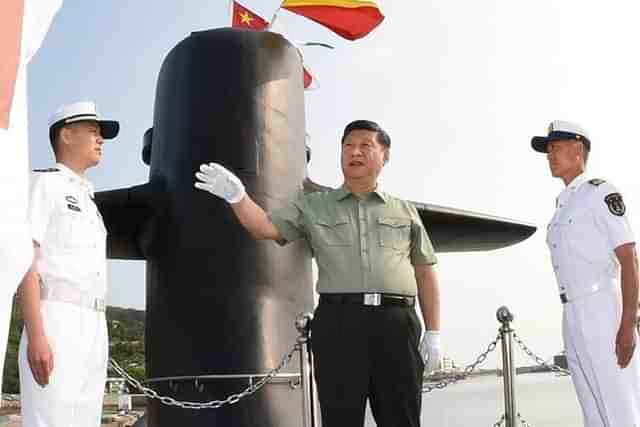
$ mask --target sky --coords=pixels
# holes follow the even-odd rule
[[[386,20],[365,39],[350,43],[313,22],[285,12],[279,14],[274,28],[296,42],[325,42],[336,46],[335,50],[309,48],[304,51],[306,64],[318,78],[319,88],[305,94],[307,130],[313,154],[308,173],[315,182],[335,187],[343,183],[339,163],[339,139],[346,122],[362,117],[377,121],[392,135],[391,161],[384,169],[379,182],[384,190],[398,197],[526,221],[540,227],[533,237],[515,246],[485,253],[440,254],[438,268],[442,303],[442,337],[444,352],[458,364],[470,363],[497,334],[496,308],[506,304],[515,315],[514,329],[545,360],[561,350],[561,306],[545,243],[545,229],[554,209],[554,199],[564,185],[549,175],[545,157],[530,150],[530,136],[544,134],[551,119],[578,121],[590,132],[592,145],[588,174],[614,183],[622,193],[635,230],[640,227],[640,192],[637,185],[638,136],[636,123],[640,93],[640,61],[637,54],[639,5],[619,0],[600,2],[538,0],[534,2],[439,0],[379,0]],[[53,158],[47,138],[47,118],[59,105],[82,100],[95,100],[102,116],[119,120],[122,128],[116,141],[106,143],[101,165],[88,173],[98,190],[123,188],[147,182],[149,168],[141,162],[142,135],[152,124],[155,87],[160,65],[171,48],[194,31],[229,26],[229,2],[220,0],[189,0],[185,2],[153,2],[65,0],[40,51],[30,65],[29,98],[31,164],[35,168],[52,166]],[[108,305],[145,309],[144,262],[110,260]],[[244,5],[268,18],[278,7],[277,0],[244,0]],[[487,367],[495,367],[497,358],[490,358]]]

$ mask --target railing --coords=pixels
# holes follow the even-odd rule
[[[163,396],[130,375],[114,360],[110,360],[111,367],[133,387],[143,393],[147,398],[156,399],[166,405],[198,410],[203,409],[216,409],[226,405],[232,405],[262,389],[267,383],[288,383],[292,389],[301,388],[302,394],[302,405],[303,427],[321,427],[319,404],[313,369],[313,358],[311,334],[312,313],[304,313],[297,318],[295,323],[299,336],[289,352],[284,355],[277,367],[266,373],[247,374],[187,376],[154,378],[147,379],[144,383],[149,384],[168,381],[170,391],[177,391],[177,382],[193,381],[196,389],[202,391],[202,380],[247,379],[248,384],[245,389],[224,399],[204,402],[179,401],[169,396]],[[504,305],[497,310],[496,316],[501,325],[497,336],[480,355],[459,374],[430,385],[424,385],[422,391],[426,393],[443,389],[469,376],[484,362],[489,354],[497,348],[497,343],[501,341],[504,397],[504,412],[492,427],[515,427],[519,424],[525,427],[530,427],[526,420],[517,412],[515,379],[516,373],[513,357],[514,342],[535,362],[549,370],[564,374],[570,374],[567,370],[552,364],[548,364],[531,350],[516,334],[511,325],[514,316]],[[282,369],[287,365],[297,352],[299,356],[300,374],[281,373]]]

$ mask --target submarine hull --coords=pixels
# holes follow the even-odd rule
[[[296,342],[295,317],[313,308],[311,254],[303,241],[282,248],[270,241],[257,241],[240,225],[226,201],[194,188],[194,173],[202,162],[218,162],[238,175],[252,198],[267,210],[277,209],[302,194],[302,184],[306,176],[305,127],[301,61],[296,49],[280,36],[273,33],[220,29],[193,33],[170,51],[162,66],[157,85],[152,144],[150,148],[150,185],[164,190],[163,207],[153,218],[153,238],[139,243],[147,261],[147,286],[146,361],[147,377],[155,390],[179,400],[198,401],[221,400],[246,388],[279,363]],[[265,386],[262,390],[233,404],[216,410],[189,410],[150,401],[146,422],[151,427],[242,426],[286,427],[300,425],[302,414],[302,393],[285,379]],[[282,372],[292,374],[300,372],[297,354]],[[239,374],[241,378],[220,377]]]

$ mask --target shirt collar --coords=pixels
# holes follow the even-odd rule
[[[95,196],[94,195],[94,187],[92,183],[87,179],[79,175],[68,167],[62,163],[56,163],[56,168],[60,170],[61,174],[67,178],[71,181],[77,184],[86,189],[91,197]]]
[[[582,173],[574,178],[569,184],[566,188],[566,190],[573,192],[577,191],[583,183],[587,181],[586,173]]]
[[[587,180],[586,174],[582,173],[574,178],[565,188],[558,196],[556,200],[556,204],[557,206],[566,202]]]
[[[335,191],[335,197],[337,201],[341,201],[351,195],[351,196],[355,197],[345,184],[344,184]],[[372,192],[374,194],[381,200],[386,204],[388,200],[388,195],[384,192],[380,190],[380,186],[378,184]]]

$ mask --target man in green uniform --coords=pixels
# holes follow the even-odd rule
[[[414,206],[381,191],[376,180],[389,158],[390,137],[378,124],[363,119],[348,124],[343,133],[341,162],[345,183],[338,189],[305,195],[284,208],[268,214],[247,195],[241,181],[231,172],[216,163],[201,166],[196,186],[226,200],[244,227],[257,239],[271,239],[283,245],[298,239],[306,239],[313,251],[318,267],[317,291],[321,293],[312,328],[315,369],[324,427],[363,425],[367,398],[378,426],[419,427],[423,371],[437,368],[441,355],[439,331],[440,327],[438,283],[433,265],[436,261],[432,245]],[[414,308],[417,295],[427,331],[421,341],[421,325]]]

